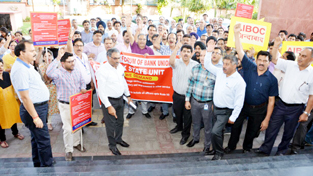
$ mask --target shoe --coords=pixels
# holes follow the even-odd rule
[[[161,114],[159,118],[161,120],[165,119],[165,117],[166,117],[170,114],[163,115],[165,114]]]
[[[147,118],[151,118],[151,115],[148,113],[144,114],[143,115]]]
[[[222,159],[222,155],[220,154],[215,154],[213,158],[211,159],[214,160],[221,160]]]
[[[188,137],[183,138],[185,137],[183,137],[180,141],[180,145],[183,145],[187,142],[188,138]]]
[[[170,131],[171,135],[172,134],[176,133],[183,130],[181,128],[180,130],[177,126],[171,130]]]
[[[23,140],[24,138],[24,136],[18,133],[19,134],[14,135],[14,137],[20,140]]]
[[[284,154],[279,152],[274,155],[276,156],[284,156]]]
[[[74,148],[81,152],[86,152],[86,150],[83,146],[83,150],[81,147],[81,144],[76,145],[78,146],[74,146]]]
[[[126,119],[130,119],[133,115],[134,114],[127,114]]]
[[[252,149],[245,150],[244,148],[243,153],[252,153],[253,152]]]
[[[291,155],[295,155],[298,154],[297,149],[291,149],[290,153]]]
[[[155,108],[156,107],[150,106],[148,109],[148,111],[149,113],[153,111]]]
[[[86,125],[87,126],[89,127],[90,126],[97,126],[97,123],[96,122],[92,122]]]
[[[110,147],[110,151],[115,155],[121,155],[121,154],[117,147],[116,147],[112,149]]]
[[[200,142],[199,141],[191,140],[187,145],[187,147],[192,147],[196,144]]]
[[[270,155],[266,153],[259,149],[258,149],[254,151],[255,153],[269,156]]]
[[[228,154],[232,152],[233,150],[228,147],[227,146],[224,150],[225,153]]]
[[[207,149],[209,150],[205,151],[205,155],[215,155],[216,152],[213,150],[211,150]]]
[[[115,142],[118,144],[122,146],[123,147],[129,147],[130,145],[124,141],[123,140],[120,142]]]
[[[68,161],[72,161],[72,152],[67,152],[65,156],[65,160]]]

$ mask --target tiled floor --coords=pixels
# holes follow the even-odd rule
[[[203,150],[203,143],[204,141],[203,130],[201,130],[201,134],[200,143],[196,144],[193,148],[189,148],[185,145],[180,145],[179,142],[181,138],[181,133],[171,134],[170,135],[169,130],[175,127],[171,115],[167,117],[163,121],[159,120],[160,113],[160,107],[158,104],[156,108],[151,114],[152,118],[148,119],[142,115],[139,108],[135,115],[129,120],[125,120],[124,127],[123,139],[130,144],[130,148],[125,148],[118,146],[119,149],[123,155],[157,154],[172,153],[198,152]],[[85,132],[83,135],[84,145],[87,150],[84,154],[74,149],[74,156],[112,155],[108,147],[108,142],[104,125],[100,123],[102,117],[102,113],[100,109],[95,109],[93,115],[93,121],[98,122],[98,126],[92,127],[85,127]],[[25,135],[25,139],[21,141],[13,137],[10,129],[6,129],[6,135],[9,148],[0,148],[0,158],[25,157],[31,157],[30,132],[23,124],[18,124],[18,128],[21,134]],[[60,157],[64,156],[64,147],[62,131],[62,123],[59,115],[54,115],[52,120],[54,128],[50,133],[53,155],[56,157]],[[259,137],[254,140],[254,148],[258,147],[262,144],[264,137],[264,133],[261,133]],[[237,148],[242,148],[242,143],[245,132],[245,126],[244,124],[243,132]],[[229,140],[229,135],[225,135],[224,142],[224,148]],[[282,131],[281,131],[276,141],[275,146],[279,144],[281,137]],[[127,110],[125,107],[124,118],[127,114]],[[192,139],[192,135],[189,139],[189,141]]]

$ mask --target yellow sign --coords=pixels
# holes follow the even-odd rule
[[[227,42],[227,46],[231,47],[235,47],[235,42],[233,29],[235,24],[240,23],[241,23],[241,29],[240,36],[241,42],[243,46],[243,49],[248,49],[253,46],[256,51],[264,50],[267,50],[270,36],[271,28],[271,23],[243,18],[232,16],[229,31],[228,41]]]
[[[291,51],[295,53],[296,57],[297,58],[299,54],[302,50],[303,48],[308,47],[313,47],[313,42],[309,42],[295,41],[283,41],[282,44],[281,54],[283,55],[286,51]],[[313,66],[313,62],[311,65]]]
[[[129,72],[125,72],[125,77],[128,78],[134,78],[145,81],[158,81],[158,77],[156,76],[146,76],[133,73]]]

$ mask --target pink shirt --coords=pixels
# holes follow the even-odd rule
[[[117,48],[120,52],[124,52],[131,53],[131,51],[132,53],[131,48],[129,43],[127,47],[124,43],[124,42],[120,43],[114,48]]]
[[[84,50],[83,51],[87,56],[92,53],[96,55],[95,56],[93,59],[95,60],[96,59],[98,54],[105,50],[104,44],[102,43],[98,46],[97,46],[92,42],[89,43],[84,46]]]

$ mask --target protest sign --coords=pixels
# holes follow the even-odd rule
[[[63,20],[58,20],[58,37],[59,45],[66,45],[68,40],[69,35],[69,31],[71,27],[70,20],[68,19],[61,19]]]
[[[83,127],[90,123],[91,123],[92,111],[92,91],[90,90],[83,94],[79,93],[71,96],[70,99],[70,111],[71,115],[72,131],[73,133]]]
[[[229,31],[228,41],[227,42],[227,46],[231,47],[235,47],[234,31],[233,30],[235,24],[240,23],[241,23],[241,28],[240,37],[242,45],[244,49],[248,49],[253,46],[256,51],[264,50],[267,50],[271,29],[271,23],[248,19],[244,18],[236,17],[232,17],[231,20]]]
[[[240,3],[237,3],[237,5],[235,15],[237,17],[247,18],[250,19],[252,18],[254,6]]]
[[[58,26],[57,13],[47,12],[31,12],[31,20],[32,38],[34,46],[53,46],[58,45]]]
[[[309,42],[295,41],[283,41],[282,43],[281,54],[283,55],[286,51],[290,51],[294,52],[296,56],[298,56],[300,52],[301,52],[303,48],[308,47],[313,47],[313,42]]]

